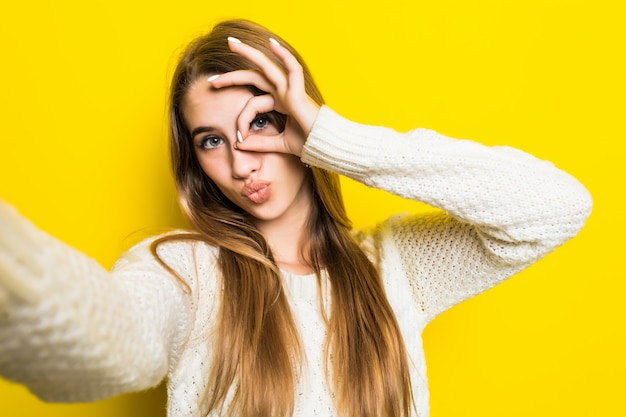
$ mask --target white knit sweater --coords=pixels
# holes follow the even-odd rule
[[[451,139],[423,128],[403,134],[388,129],[352,123],[323,106],[306,143],[302,162],[334,171],[371,186],[442,209],[429,214],[397,216],[372,229],[356,233],[364,249],[381,270],[387,294],[399,322],[410,357],[412,382],[418,416],[429,417],[429,401],[421,334],[427,323],[446,309],[489,288],[525,268],[577,234],[591,211],[591,197],[580,183],[551,164],[509,147],[488,147],[469,141]],[[168,377],[169,417],[203,416],[199,404],[212,363],[211,337],[218,308],[216,249],[203,243],[172,242],[159,246],[159,254],[190,284],[192,295],[186,294],[179,282],[160,266],[149,251],[150,239],[133,248],[108,272],[91,259],[35,228],[6,205],[0,207],[0,376],[23,383],[38,396],[49,401],[90,401],[154,386]],[[326,335],[315,276],[297,276],[284,271],[284,283],[306,351],[307,363],[297,386],[295,416],[336,416],[330,387],[325,384],[323,346]]]

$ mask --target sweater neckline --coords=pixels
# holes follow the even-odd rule
[[[281,269],[284,287],[290,297],[290,298],[307,299],[311,300],[319,298],[318,289],[317,278],[315,273],[302,275],[287,271],[288,270]],[[325,273],[322,271],[322,278],[325,279]]]

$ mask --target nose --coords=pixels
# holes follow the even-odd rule
[[[247,179],[260,168],[261,162],[261,153],[241,150],[233,148],[231,148],[231,168],[233,177],[237,179]]]

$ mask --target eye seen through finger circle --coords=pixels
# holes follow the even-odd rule
[[[254,131],[258,131],[264,129],[270,122],[269,118],[267,114],[260,114],[259,116],[258,114],[250,124],[250,128]]]

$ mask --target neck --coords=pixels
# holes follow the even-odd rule
[[[268,221],[257,221],[256,225],[261,232],[271,248],[274,258],[278,266],[292,273],[303,275],[312,273],[313,270],[307,260],[309,232],[308,223],[309,213],[303,210],[300,215]]]

